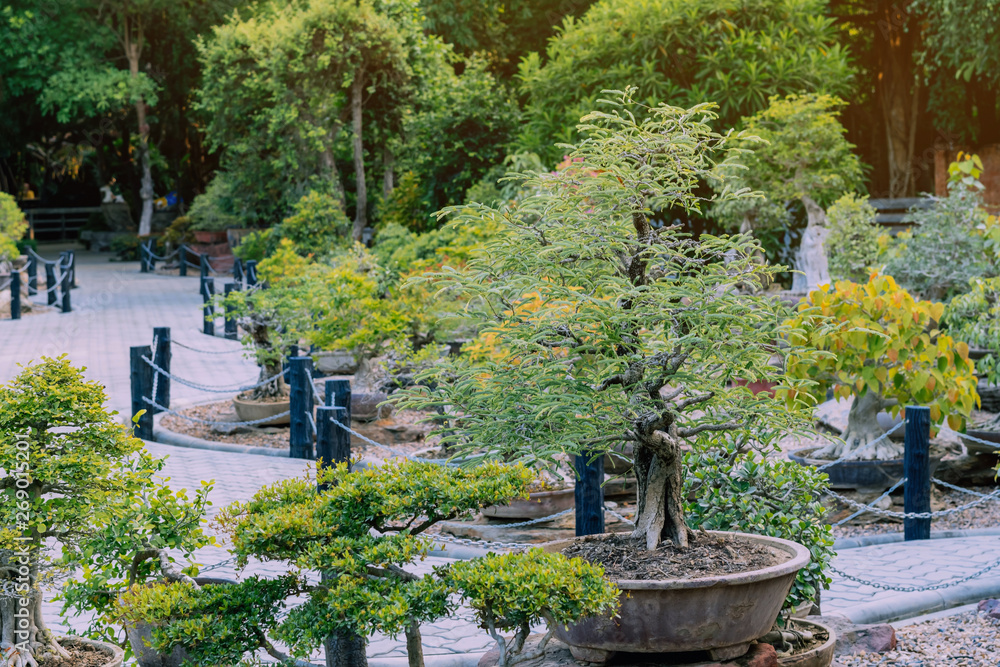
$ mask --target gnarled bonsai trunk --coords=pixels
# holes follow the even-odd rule
[[[828,234],[827,217],[823,209],[809,196],[802,196],[802,201],[806,209],[808,221],[796,258],[796,271],[793,275],[792,293],[806,293],[820,286],[831,282],[824,242]]]
[[[8,650],[12,647],[17,651],[11,657],[10,667],[37,667],[37,659],[45,655],[55,655],[67,660],[71,659],[70,654],[60,646],[44,621],[41,608],[42,596],[33,583],[37,575],[36,566],[31,566],[30,580],[32,583],[27,606],[22,606],[20,594],[14,597],[8,597],[6,589],[0,593],[0,658],[5,658]],[[14,583],[15,577],[3,581]],[[15,590],[11,585],[10,590]]]
[[[682,490],[683,486],[681,441],[676,432],[676,427],[671,425],[664,430],[658,430],[664,425],[657,421],[640,425],[638,432],[639,441],[636,448],[634,467],[637,477],[638,485],[636,522],[632,537],[644,539],[649,550],[655,549],[664,539],[682,548],[688,546],[688,530],[684,518]]]
[[[365,638],[349,633],[338,633],[328,637],[325,642],[325,653],[326,667],[368,667]]]
[[[888,460],[900,458],[903,452],[903,445],[886,438],[874,446],[868,446],[885,433],[877,421],[877,416],[880,411],[898,404],[897,399],[885,399],[876,392],[868,391],[862,395],[855,397],[849,412],[847,426],[842,436],[842,442],[833,443],[816,452],[815,456],[821,458],[837,459],[846,456],[860,460]]]

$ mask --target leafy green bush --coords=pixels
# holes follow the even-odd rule
[[[868,197],[847,193],[834,202],[827,211],[830,231],[825,244],[829,257],[829,266],[831,278],[835,280],[848,280],[854,282],[867,282],[870,271],[877,261],[879,250],[879,231],[875,223],[876,211],[868,202]]]
[[[490,554],[482,558],[456,562],[447,569],[444,580],[459,592],[465,602],[475,611],[477,620],[496,642],[500,652],[499,667],[505,667],[542,656],[556,626],[570,624],[586,616],[611,615],[618,609],[619,589],[604,578],[603,568],[576,558],[569,559],[561,554],[532,549],[524,553]],[[549,628],[534,652],[524,653],[523,648],[532,626],[544,620]],[[515,634],[509,641],[500,633],[515,629]]]
[[[380,211],[380,228],[384,229],[388,227],[401,227],[416,233],[425,232],[436,227],[436,221],[431,213],[424,200],[424,193],[422,185],[417,174],[412,171],[407,171],[401,177],[389,197],[384,201]]]
[[[829,587],[831,579],[823,572],[834,556],[832,528],[824,522],[826,510],[820,502],[821,493],[828,483],[826,475],[788,460],[767,458],[754,453],[738,454],[739,448],[734,442],[715,449],[700,449],[685,456],[685,466],[690,472],[685,482],[685,496],[692,499],[685,504],[689,526],[694,529],[737,531],[776,537],[797,542],[810,550],[811,560],[798,574],[784,605],[786,613],[816,598],[820,590]]]
[[[950,336],[973,347],[986,350],[990,353],[975,361],[977,374],[992,384],[1000,384],[1000,277],[981,279],[973,279],[970,291],[955,297],[946,305],[942,321]]]
[[[949,167],[948,193],[946,197],[936,198],[930,208],[909,211],[915,227],[897,235],[894,241],[884,245],[880,258],[887,274],[894,276],[901,286],[928,299],[944,301],[967,290],[976,278],[1000,276],[1000,228],[986,211],[982,194],[984,187],[978,179],[983,165],[975,155],[952,163]]]
[[[16,243],[21,240],[28,228],[27,222],[24,215],[19,208],[14,197],[4,192],[0,192],[0,262],[9,261],[19,256],[20,252]]]
[[[191,220],[191,229],[198,231],[222,231],[232,228],[240,228],[244,226],[243,218],[237,213],[240,209],[235,199],[232,187],[229,179],[225,173],[218,173],[207,186],[205,192],[195,197],[187,215]]]
[[[331,194],[312,189],[295,203],[291,214],[271,234],[281,239],[288,239],[295,245],[296,251],[303,255],[324,255],[339,247],[349,245],[350,232],[352,223],[347,217],[339,200]]]
[[[493,464],[467,469],[394,459],[377,468],[350,472],[346,463],[323,469],[313,478],[283,480],[259,490],[251,500],[226,507],[218,521],[242,567],[251,558],[286,563],[290,573],[273,581],[252,577],[235,586],[195,589],[182,586],[135,588],[126,595],[120,608],[125,618],[156,623],[152,642],[162,652],[180,644],[190,651],[192,665],[234,664],[261,647],[280,660],[288,660],[268,641],[270,636],[286,643],[294,656],[305,657],[333,636],[340,651],[364,650],[365,638],[376,631],[394,635],[405,631],[412,664],[421,664],[419,624],[445,616],[455,610],[446,576],[415,575],[402,568],[425,557],[434,545],[419,536],[435,523],[467,515],[484,507],[526,496],[534,474],[519,466]],[[305,579],[308,571],[324,572],[321,583]],[[278,614],[287,605],[289,611],[283,618]]]
[[[139,251],[140,241],[139,237],[130,234],[113,237],[110,243],[110,251],[115,254],[115,259],[121,261],[135,261],[139,259]]]

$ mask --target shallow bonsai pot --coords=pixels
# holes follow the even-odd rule
[[[345,350],[333,350],[316,352],[312,355],[316,369],[321,372],[327,374],[348,375],[353,374],[358,370],[359,364],[359,360],[355,354]]]
[[[861,492],[882,492],[900,480],[904,475],[903,458],[883,461],[873,460],[855,460],[840,462],[824,469],[829,478],[829,487],[835,489],[855,489]],[[802,465],[818,467],[829,464],[830,460],[810,458],[819,447],[813,447],[796,450],[789,453],[789,459]],[[941,462],[941,456],[930,456],[931,475],[933,475]]]
[[[997,454],[1000,449],[1000,432],[970,429],[965,433],[972,437],[996,443],[995,447],[959,438],[967,449],[970,454]]]
[[[240,421],[255,421],[285,412],[290,409],[290,399],[279,401],[269,402],[249,401],[233,397],[234,408]],[[285,415],[267,421],[259,422],[257,426],[264,426],[285,425],[290,423],[290,415]]]
[[[813,620],[801,619],[793,619],[794,624],[800,629],[806,629],[813,632],[820,630],[825,631],[828,635],[828,639],[825,643],[806,652],[792,656],[778,658],[778,664],[784,667],[828,667],[832,664],[835,652],[836,634],[833,629]]]
[[[504,505],[495,505],[482,509],[482,515],[490,518],[519,520],[540,518],[553,515],[575,506],[575,491],[573,487],[555,490],[529,493],[529,499],[518,499]],[[616,479],[605,484],[604,489],[605,498],[627,496],[635,496],[637,486],[634,479]]]
[[[555,627],[555,636],[564,643],[610,657],[617,652],[650,653],[670,653],[708,651],[714,660],[728,660],[745,654],[752,642],[770,631],[799,570],[810,561],[810,553],[804,546],[783,539],[749,534],[708,531],[712,535],[738,535],[746,539],[769,546],[788,555],[788,560],[764,569],[741,573],[682,580],[616,580],[621,592],[618,618],[590,617],[572,625]],[[540,546],[547,552],[560,552],[575,542],[607,539],[610,534],[604,534],[551,542]]]
[[[99,667],[122,667],[124,660],[124,650],[115,645],[105,642],[93,640],[77,636],[62,636],[57,638],[59,645],[67,649],[71,648],[75,645],[80,646],[89,646],[98,650],[107,656],[106,662],[102,663]]]
[[[126,633],[139,667],[182,667],[189,658],[187,651],[182,646],[175,646],[169,655],[161,654],[151,647],[154,625],[149,623],[139,623],[135,625],[126,625]],[[227,579],[206,577],[196,577],[195,582],[200,586],[208,584],[232,584],[236,582]]]

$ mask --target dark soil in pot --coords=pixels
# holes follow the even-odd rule
[[[663,542],[653,553],[645,550],[645,540],[627,535],[614,535],[604,540],[575,543],[562,551],[567,557],[578,557],[589,562],[602,565],[609,579],[646,580],[682,580],[760,570],[790,560],[789,554],[764,544],[743,539],[738,536],[701,533],[695,532],[687,549],[680,549],[668,542]]]
[[[47,657],[38,661],[39,667],[122,667],[124,660],[124,651],[116,645],[73,636],[64,636],[57,639],[61,647],[72,655],[69,660],[55,657]]]

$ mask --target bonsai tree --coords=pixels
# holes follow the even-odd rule
[[[469,316],[507,352],[495,358],[490,355],[476,363],[454,358],[422,374],[422,384],[398,394],[404,407],[443,409],[451,419],[441,430],[444,442],[466,456],[555,467],[564,454],[594,456],[632,442],[639,490],[635,535],[651,550],[665,541],[684,548],[690,537],[684,514],[682,451],[689,445],[726,442],[768,449],[778,435],[802,424],[799,414],[779,408],[771,397],[734,385],[738,377],[780,381],[780,372],[769,364],[782,328],[784,306],[750,292],[778,270],[755,259],[760,245],[747,235],[692,238],[663,220],[702,208],[699,182],[732,173],[718,168],[742,152],[733,144],[748,139],[742,134],[718,135],[709,126],[715,117],[709,104],[686,109],[638,106],[629,90],[617,93],[607,112],[595,112],[581,119],[584,140],[569,153],[568,167],[559,173],[517,175],[530,193],[514,209],[471,206],[445,210],[457,225],[482,219],[496,220],[502,228],[460,272],[447,268],[432,277],[469,300]],[[751,198],[752,194],[723,187],[716,199]]]
[[[839,108],[846,103],[830,95],[790,95],[784,98],[772,97],[767,108],[744,120],[746,131],[767,141],[739,160],[745,168],[734,174],[741,183],[764,194],[766,201],[742,200],[724,207],[718,212],[722,217],[741,222],[741,231],[749,231],[766,224],[782,223],[785,218],[774,213],[775,206],[780,210],[795,200],[805,207],[807,223],[796,259],[792,291],[806,292],[830,281],[824,242],[827,232],[827,220],[824,208],[845,191],[857,189],[861,184],[863,173],[861,162],[852,151],[853,147],[844,136],[846,130],[838,120]]]
[[[855,282],[865,282],[876,264],[879,252],[880,234],[875,222],[876,218],[876,211],[868,202],[868,197],[847,193],[835,201],[828,209],[829,233],[825,243],[835,250],[829,258],[830,277],[834,280],[849,280]]]
[[[986,384],[995,386],[1000,385],[1000,278],[973,279],[971,290],[952,299],[945,308],[942,323],[953,338],[987,352],[975,362],[976,373]],[[986,424],[987,428],[1000,427],[1000,415]]]
[[[984,186],[978,179],[982,172],[982,163],[977,156],[960,155],[950,166],[947,197],[935,198],[930,208],[910,210],[909,216],[914,222],[913,228],[898,234],[892,243],[886,244],[880,257],[885,272],[894,277],[902,287],[931,300],[947,300],[967,290],[975,278],[1000,276],[1000,228],[986,210],[982,193]]]
[[[959,429],[978,401],[975,378],[966,343],[958,343],[935,328],[945,309],[944,304],[917,300],[898,286],[892,277],[873,273],[866,284],[839,282],[830,291],[814,290],[787,324],[797,330],[787,336],[791,348],[785,365],[789,376],[811,381],[813,393],[823,396],[830,387],[837,398],[853,398],[843,439],[821,449],[814,455],[821,458],[893,459],[902,456],[902,444],[884,438],[875,448],[867,446],[883,434],[876,415],[886,409],[897,415],[905,404],[911,402],[929,407],[932,421],[940,424],[946,417],[951,428]],[[829,318],[843,325],[839,328],[824,327]],[[794,400],[795,390],[785,393]],[[817,358],[816,349],[827,354]]]
[[[16,648],[16,667],[37,667],[37,660],[46,654],[70,659],[46,625],[41,611],[42,585],[58,575],[87,581],[88,593],[71,587],[67,600],[72,607],[104,609],[127,571],[129,582],[145,581],[156,564],[168,577],[178,572],[166,548],[188,552],[206,542],[196,524],[204,505],[204,492],[198,494],[191,506],[151,480],[163,463],[144,454],[143,444],[102,407],[106,399],[102,385],[88,381],[63,356],[28,366],[10,383],[0,387],[0,467],[8,473],[0,482],[0,581],[0,649]],[[74,570],[84,568],[82,576]]]
[[[433,544],[419,536],[436,522],[461,517],[488,505],[526,496],[533,473],[519,466],[489,464],[467,470],[395,459],[376,469],[350,472],[346,463],[320,470],[316,479],[291,479],[263,488],[249,501],[227,507],[218,519],[242,565],[249,557],[289,563],[289,574],[273,580],[251,577],[233,586],[163,586],[132,589],[120,607],[124,618],[155,623],[154,645],[164,652],[179,644],[188,650],[193,665],[235,664],[260,648],[282,661],[290,660],[269,638],[286,643],[293,656],[306,657],[323,644],[329,666],[366,665],[365,637],[377,631],[391,635],[406,634],[410,666],[423,665],[419,625],[447,615],[454,609],[454,590],[446,570],[419,576],[403,568],[427,556]],[[571,620],[606,609],[615,589],[604,584],[601,596],[593,593],[600,570],[584,570],[564,559],[566,567],[535,568],[535,577],[584,577],[582,585],[550,591],[557,609],[572,605],[559,595],[579,595]],[[306,596],[281,618],[279,612],[296,596]],[[303,575],[311,570],[325,573],[321,582],[310,581]],[[522,571],[531,572],[531,560],[526,558]],[[524,589],[523,597],[541,592]]]

